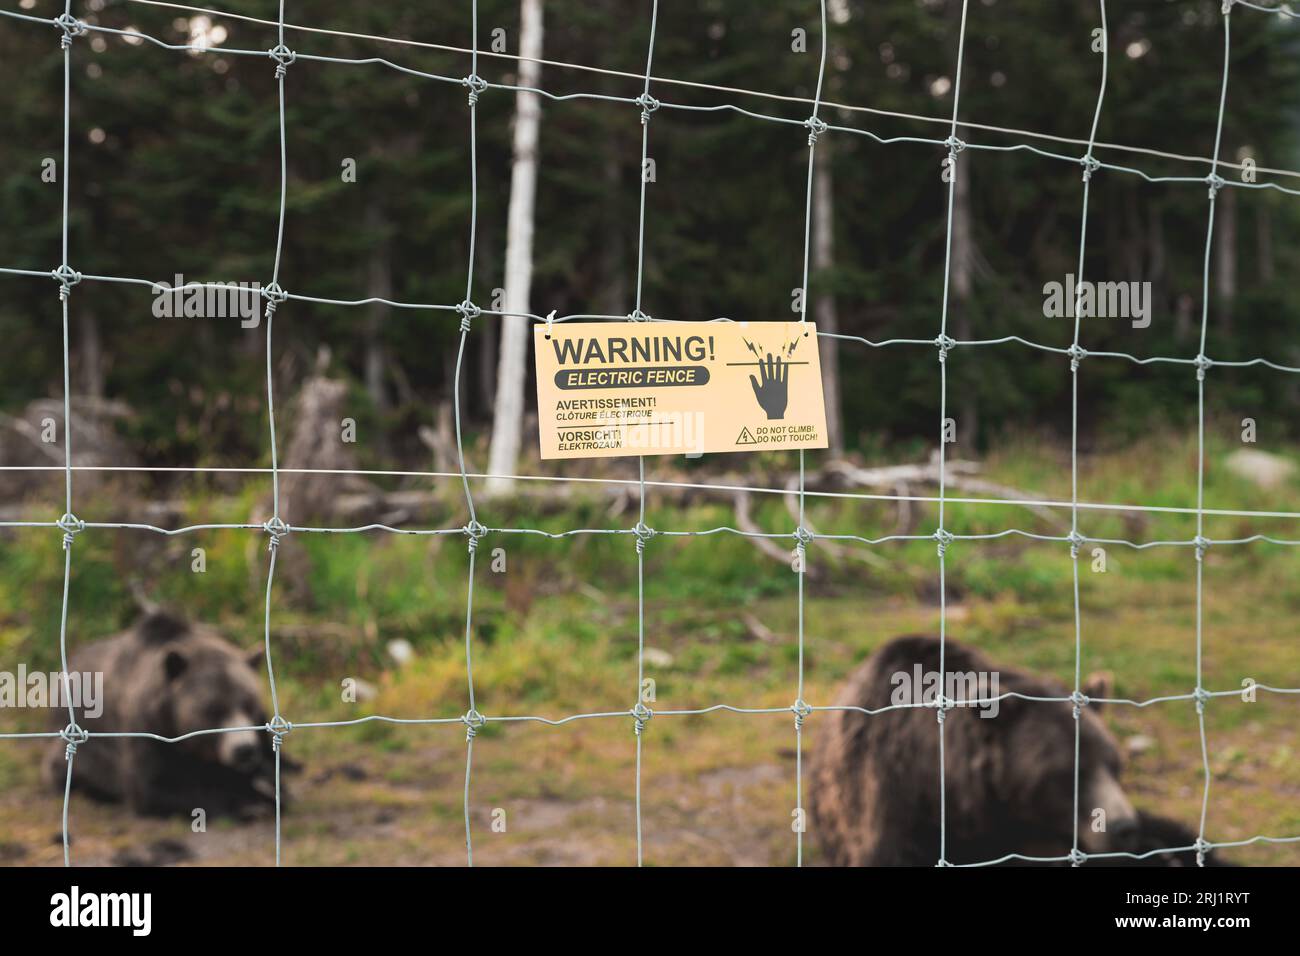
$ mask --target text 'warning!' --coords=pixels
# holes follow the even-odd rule
[[[548,339],[545,325],[534,325],[541,458],[552,459],[734,452],[827,447],[824,403],[815,324],[794,322],[682,323],[619,322],[554,325]]]

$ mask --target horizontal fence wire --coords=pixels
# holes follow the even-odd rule
[[[1195,851],[1199,865],[1211,849],[1300,842],[1300,836],[1257,836],[1235,841],[1209,841],[1205,834],[1211,779],[1204,710],[1213,698],[1241,696],[1240,689],[1213,691],[1203,685],[1203,559],[1208,547],[1257,543],[1292,546],[1300,541],[1263,534],[1212,540],[1203,535],[1206,516],[1300,518],[1300,512],[1207,509],[1204,494],[1204,406],[1206,371],[1213,367],[1264,367],[1294,375],[1300,368],[1265,359],[1219,360],[1205,355],[1215,199],[1222,188],[1256,188],[1300,195],[1300,189],[1273,182],[1239,182],[1221,177],[1218,170],[1246,168],[1219,157],[1229,75],[1230,21],[1233,6],[1300,20],[1292,7],[1223,0],[1223,65],[1214,154],[1210,159],[1097,141],[1109,61],[1105,0],[1099,0],[1103,66],[1089,137],[1083,140],[958,120],[968,0],[962,2],[952,115],[947,120],[821,100],[828,38],[826,1],[820,0],[821,54],[813,100],[657,76],[652,72],[659,2],[652,0],[645,73],[633,74],[553,60],[538,63],[635,79],[643,88],[637,98],[587,93],[556,95],[540,88],[487,81],[478,74],[479,57],[523,58],[478,50],[478,0],[471,0],[472,42],[470,49],[286,23],[283,0],[276,21],[157,0],[126,1],[274,26],[278,43],[270,51],[169,43],[132,29],[116,29],[77,19],[68,0],[63,14],[51,19],[0,9],[0,16],[59,29],[63,63],[63,177],[61,219],[62,261],[53,271],[0,266],[0,274],[56,280],[62,313],[64,464],[60,466],[0,466],[0,471],[64,472],[64,515],[53,521],[0,520],[0,528],[51,528],[60,530],[64,561],[59,644],[69,724],[60,731],[0,733],[0,739],[57,738],[65,742],[67,762],[63,804],[64,865],[71,865],[68,818],[75,754],[90,738],[138,738],[174,744],[205,735],[262,730],[271,735],[275,757],[275,859],[281,865],[281,749],[290,731],[376,724],[465,726],[466,752],[463,802],[467,864],[473,866],[471,794],[474,737],[488,723],[536,723],[556,727],[590,719],[632,719],[636,745],[635,793],[637,864],[643,863],[641,761],[643,736],[651,718],[695,717],[719,713],[793,716],[796,736],[796,864],[803,863],[802,732],[805,719],[815,713],[841,711],[871,716],[899,709],[933,708],[938,722],[941,815],[939,866],[985,866],[1014,861],[1081,864],[1091,859],[1144,859],[1166,852]],[[808,164],[800,325],[806,322],[815,149],[821,134],[861,135],[881,144],[944,147],[949,168],[943,302],[939,333],[934,339],[872,339],[822,331],[821,336],[877,348],[908,345],[935,348],[939,364],[941,429],[936,496],[807,490],[804,451],[799,451],[797,487],[784,488],[646,479],[643,457],[635,479],[475,474],[465,468],[459,384],[468,336],[476,318],[518,316],[537,322],[600,321],[685,322],[642,312],[646,177],[640,186],[635,307],[630,315],[574,314],[560,317],[479,308],[473,301],[477,207],[477,103],[490,90],[529,94],[555,101],[601,100],[635,106],[640,112],[644,164],[652,115],[659,109],[734,113],[807,130]],[[271,468],[74,466],[71,439],[69,304],[72,288],[84,281],[161,287],[142,278],[82,274],[70,266],[68,243],[70,76],[74,40],[93,31],[177,51],[271,58],[277,82],[280,153],[279,213],[271,281],[259,291],[265,301],[267,410]],[[1091,177],[1100,169],[1137,176],[1149,182],[1208,186],[1209,207],[1203,276],[1200,348],[1195,356],[1146,356],[1083,349],[1078,308],[1072,345],[1061,349],[1016,336],[962,341],[947,336],[955,185],[960,153],[1024,151],[1081,167],[1083,192],[1077,275],[1082,279]],[[288,187],[284,79],[297,61],[381,66],[468,90],[471,204],[465,300],[457,304],[419,303],[376,297],[342,300],[289,292],[279,285]],[[1073,565],[1074,689],[1069,696],[1036,696],[1013,692],[955,702],[941,693],[934,702],[894,704],[875,709],[846,705],[813,705],[804,701],[804,578],[807,549],[819,540],[875,546],[890,542],[931,541],[937,547],[940,603],[940,673],[946,673],[946,552],[954,542],[999,540],[1010,537],[1067,544]],[[85,530],[131,530],[171,535],[218,530],[251,530],[267,534],[269,554],[264,609],[264,646],[274,716],[265,726],[203,729],[171,738],[144,731],[89,732],[78,726],[68,681],[67,631],[73,543]],[[971,864],[946,860],[945,714],[954,707],[985,705],[1008,699],[1072,704],[1075,721],[1073,811],[1079,812],[1079,722],[1083,706],[1112,703],[1142,708],[1161,703],[1195,702],[1204,780],[1198,837],[1193,844],[1138,853],[1081,851],[1076,833],[1070,853],[1059,856],[1008,855]],[[348,720],[290,723],[281,713],[274,675],[271,614],[277,554],[285,536],[301,533],[376,533],[464,537],[468,546],[465,646],[469,709],[462,715],[424,718],[371,715]],[[453,395],[458,472],[279,468],[275,430],[272,335],[274,313],[287,301],[352,307],[382,302],[396,308],[446,312],[459,318],[460,330]],[[553,718],[536,715],[485,715],[476,709],[473,663],[474,555],[484,536],[513,534],[560,539],[585,535],[624,535],[635,539],[638,585],[637,702],[630,710],[582,713]],[[644,550],[652,539],[720,536],[790,540],[797,562],[798,680],[793,705],[750,708],[723,703],[692,709],[649,710],[642,698],[645,656]],[[1072,403],[1070,501],[947,495],[946,443],[941,430],[946,413],[948,356],[965,348],[1012,344],[1061,355],[1070,361]],[[1196,685],[1190,692],[1142,699],[1086,697],[1081,693],[1082,621],[1077,553],[1084,544],[1193,548],[1196,561]],[[1078,375],[1084,358],[1192,366],[1198,379],[1197,496],[1195,508],[1080,501],[1078,483]],[[120,471],[270,475],[273,516],[264,523],[205,523],[170,529],[143,522],[85,522],[73,512],[73,473]],[[465,526],[424,529],[375,524],[334,528],[289,525],[279,514],[281,473],[456,478],[462,485],[468,518]],[[639,520],[633,528],[580,528],[561,531],[486,526],[478,518],[469,481],[494,477],[637,487]],[[647,487],[790,495],[797,500],[798,526],[789,532],[757,532],[725,526],[694,530],[652,529],[645,525]],[[934,533],[867,536],[815,532],[805,524],[806,497],[936,503],[939,521]],[[286,31],[334,35],[469,54],[470,74],[461,78],[418,71],[380,57],[341,58],[296,51],[285,44]],[[1070,533],[1051,535],[1015,528],[980,534],[959,534],[944,528],[945,507],[955,503],[1070,509]],[[1084,536],[1078,525],[1082,510],[1150,512],[1196,516],[1196,534],[1192,539],[1142,541]],[[752,111],[730,103],[699,107],[651,97],[652,82],[810,105],[812,114],[802,121]],[[818,115],[822,110],[879,115],[948,125],[948,138],[882,137],[864,128],[828,124]],[[1098,148],[1210,165],[1206,176],[1160,176],[1096,158]],[[1025,144],[999,145],[958,140],[958,127],[1086,146],[1079,157]],[[1257,690],[1279,695],[1300,695],[1300,688],[1251,684]],[[1296,171],[1256,166],[1257,173],[1300,179]],[[180,285],[175,291],[222,286],[226,283],[203,282]]]

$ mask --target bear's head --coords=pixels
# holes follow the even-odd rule
[[[157,698],[166,711],[160,716],[172,735],[177,737],[203,730],[238,728],[224,733],[198,734],[176,744],[194,755],[244,773],[252,773],[261,766],[269,753],[269,738],[262,728],[267,722],[258,667],[262,659],[261,651],[242,652],[209,628],[189,623],[168,614],[154,613],[141,622],[136,631],[149,649],[149,666],[157,666],[163,692]]]
[[[1096,699],[1111,697],[1110,675],[1100,674],[1091,676],[1081,690],[1090,702],[1081,708],[1078,720],[1078,807],[1074,816],[1075,722],[1072,704],[1028,702],[1027,719],[1016,722],[1009,760],[1013,763],[1009,779],[1033,782],[1009,800],[1024,819],[1017,821],[1029,832],[1045,833],[1045,851],[1057,853],[1072,846],[1075,836],[1068,824],[1073,815],[1079,848],[1086,853],[1131,852],[1139,836],[1139,816],[1121,784],[1122,756],[1120,747],[1099,716],[1102,706]]]

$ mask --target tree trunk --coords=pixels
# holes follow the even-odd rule
[[[104,388],[102,346],[98,324],[94,316],[82,301],[78,310],[78,337],[80,341],[80,361],[79,390],[84,397],[101,400],[104,396]]]
[[[383,455],[387,449],[385,419],[389,409],[386,386],[387,357],[383,334],[391,312],[391,307],[379,301],[368,306],[365,326],[364,379],[368,396],[380,423],[375,448]],[[391,299],[393,294],[391,248],[388,238],[384,233],[386,223],[384,213],[378,202],[371,200],[365,208],[365,229],[372,238],[367,266],[367,296]]]
[[[1149,206],[1149,223],[1147,235],[1147,274],[1152,284],[1153,302],[1164,302],[1167,293],[1166,282],[1167,251],[1164,232],[1162,211],[1158,203],[1152,202]]]
[[[1237,222],[1237,189],[1221,189],[1217,195],[1216,204],[1217,237],[1216,236],[1214,289],[1220,326],[1226,332],[1231,328],[1233,303],[1235,299],[1237,286],[1236,247],[1238,231]]]
[[[831,138],[825,138],[818,143],[814,151],[813,211],[813,235],[812,264],[815,272],[823,275],[834,266],[833,186],[830,151]],[[819,337],[818,341],[823,383],[829,451],[835,457],[843,457],[845,448],[841,402],[838,339]],[[822,290],[814,300],[814,316],[819,332],[838,333],[839,325],[835,298],[832,291]]]
[[[1257,257],[1258,278],[1261,283],[1270,283],[1275,277],[1275,265],[1273,248],[1271,207],[1267,196],[1261,196],[1257,206],[1256,226],[1257,230]]]
[[[974,258],[971,218],[970,161],[968,152],[967,158],[959,158],[955,165],[954,176],[954,197],[952,218],[951,277],[951,308],[953,312],[955,337],[960,340],[969,340],[972,336],[970,305],[973,289],[972,267]],[[957,435],[970,455],[974,454],[978,433],[978,405],[974,389],[969,387],[961,390]]]
[[[612,199],[604,205],[603,240],[601,244],[601,290],[597,299],[600,311],[609,315],[622,315],[631,311],[627,303],[627,285],[625,255],[626,249],[625,239],[626,219],[621,216],[619,203]],[[612,129],[606,133],[603,175],[608,197],[618,197],[623,194],[620,146],[616,132]]]
[[[525,313],[530,311],[534,206],[537,172],[537,148],[541,107],[537,94],[521,90],[517,94],[513,142],[513,164],[507,224],[504,312]],[[521,449],[530,320],[520,315],[508,315],[501,319],[501,341],[493,429],[489,458],[489,473],[496,475],[513,474]],[[542,0],[521,0],[520,56],[519,67],[519,86],[538,86],[543,33]],[[490,479],[486,487],[489,494],[507,492],[514,486],[511,479]]]
[[[479,399],[481,408],[493,407],[496,391],[496,364],[498,357],[499,326],[497,322],[488,321],[481,324],[479,334],[480,343],[479,360]]]

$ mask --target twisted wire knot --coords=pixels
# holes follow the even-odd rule
[[[1077,867],[1082,865],[1087,859],[1087,855],[1076,847],[1073,847],[1069,853],[1069,857],[1072,867]]]
[[[1204,867],[1206,854],[1212,849],[1212,845],[1202,837],[1198,836],[1193,845],[1195,847],[1197,863],[1198,867]]]
[[[643,93],[634,101],[636,105],[641,106],[641,122],[643,125],[648,124],[651,114],[660,108],[661,102],[647,93]]]
[[[273,751],[277,753],[281,750],[284,738],[292,731],[293,725],[277,713],[264,727],[272,736],[272,743]]]
[[[1196,560],[1202,561],[1206,551],[1211,544],[1211,540],[1198,534],[1193,540],[1193,544],[1195,548]]]
[[[1070,696],[1070,700],[1073,706],[1073,717],[1076,721],[1080,719],[1082,708],[1086,706],[1090,703],[1090,698],[1076,689]]]
[[[64,532],[62,540],[64,550],[70,549],[74,541],[75,536],[85,530],[85,522],[70,513],[65,513],[56,521],[56,526]]]
[[[657,534],[655,530],[645,525],[644,522],[638,521],[638,523],[631,529],[636,538],[636,548],[638,555],[643,554],[646,544],[651,538]]]
[[[55,18],[54,22],[63,32],[60,40],[61,48],[66,49],[70,48],[73,38],[84,35],[87,31],[87,25],[69,13],[66,12]]]
[[[634,718],[634,732],[637,737],[642,735],[648,722],[654,715],[652,710],[645,706],[643,702],[638,701],[630,711],[630,715]]]
[[[461,317],[460,330],[463,334],[469,332],[472,320],[480,316],[482,310],[467,298],[455,307],[457,312]]]
[[[1204,714],[1205,705],[1211,698],[1210,694],[1203,686],[1197,686],[1194,691],[1192,696],[1195,701],[1198,715]]]
[[[463,529],[468,539],[467,544],[468,550],[471,555],[475,553],[477,549],[479,540],[487,535],[488,529],[480,523],[476,519],[472,519]]]
[[[83,277],[81,273],[74,270],[65,263],[51,272],[51,276],[60,283],[59,297],[61,301],[67,301],[72,287],[81,282]]]
[[[263,525],[263,530],[267,532],[270,538],[268,549],[272,551],[278,548],[281,540],[284,536],[290,533],[291,528],[276,515],[267,520]]]
[[[89,739],[89,733],[74,722],[69,723],[66,727],[59,731],[59,737],[66,743],[65,754],[65,759],[71,761],[74,757],[78,746]]]
[[[1210,199],[1214,199],[1217,193],[1225,184],[1225,180],[1216,174],[1212,173],[1204,179],[1208,186],[1208,195]]]
[[[468,98],[468,105],[472,107],[476,106],[480,95],[488,88],[487,82],[481,77],[476,74],[471,74],[461,80],[462,85],[469,89]]]
[[[461,719],[466,726],[466,737],[467,743],[472,741],[476,737],[478,733],[487,723],[487,718],[472,707]]]
[[[1070,546],[1071,559],[1077,559],[1079,552],[1081,546],[1086,542],[1086,538],[1080,534],[1077,530],[1072,530],[1066,538]]]
[[[275,280],[261,289],[260,294],[266,300],[265,315],[268,319],[272,316],[279,304],[287,300],[287,295]]]
[[[942,333],[934,339],[934,343],[939,350],[939,362],[946,362],[947,355],[948,351],[956,346],[956,341],[945,333]]]
[[[1066,353],[1070,359],[1071,371],[1078,371],[1080,362],[1087,357],[1088,352],[1076,343],[1070,346]]]
[[[795,550],[798,560],[796,571],[802,574],[806,568],[806,559],[807,545],[813,541],[815,536],[811,530],[800,525],[793,533],[795,540]]]
[[[934,532],[933,536],[937,543],[937,555],[942,558],[946,553],[947,548],[954,540],[954,536],[945,529],[941,528]]]
[[[797,731],[801,731],[803,726],[804,720],[813,712],[811,706],[805,702],[801,697],[790,706],[795,718],[795,726]]]
[[[809,129],[808,143],[809,147],[815,145],[819,137],[829,129],[828,124],[815,115],[806,120],[803,125]]]
[[[1223,0],[1221,8],[1221,13],[1225,16],[1229,15],[1235,0]]]
[[[944,142],[944,145],[948,147],[950,156],[954,157],[966,148],[966,144],[958,138],[950,135]]]
[[[947,711],[956,706],[955,701],[940,692],[936,697],[934,704],[936,708],[937,720],[942,725],[945,721]]]
[[[1204,381],[1206,372],[1213,364],[1212,360],[1203,354],[1198,354],[1193,361],[1193,363],[1197,370],[1197,377],[1198,381]]]
[[[1093,174],[1101,167],[1101,163],[1090,154],[1081,157],[1080,162],[1083,168],[1082,175],[1083,182],[1089,182]]]
[[[283,44],[278,44],[269,50],[267,55],[276,62],[275,77],[282,80],[285,76],[288,66],[293,64],[296,59],[296,53]]]
[[[647,322],[651,321],[651,316],[636,307],[627,317],[630,321],[637,322]]]

